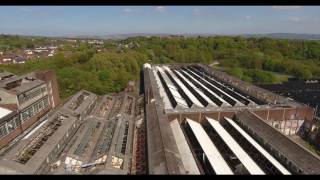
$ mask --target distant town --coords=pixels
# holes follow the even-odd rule
[[[100,40],[87,40],[67,39],[62,39],[64,40],[59,40],[59,44],[56,40],[50,40],[51,45],[48,45],[38,46],[34,48],[24,48],[13,50],[4,51],[0,51],[0,64],[22,64],[32,59],[39,59],[49,57],[51,57],[58,53],[63,47],[65,43],[72,43],[71,47],[73,48],[77,47],[76,43],[79,42],[83,43],[87,43],[91,45],[100,45],[100,46],[104,44],[104,42]],[[102,50],[98,50],[98,52],[100,51]],[[33,39],[30,40],[33,41]]]

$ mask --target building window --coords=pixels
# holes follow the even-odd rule
[[[14,118],[16,126],[17,126],[21,125],[21,121],[19,117],[18,119],[18,116],[15,116]]]
[[[29,110],[27,110],[30,115],[30,117],[32,117],[34,113],[33,108],[31,107],[29,108],[27,109]]]
[[[16,127],[16,125],[14,119],[13,119],[7,123],[7,128],[9,133],[13,131]]]
[[[21,120],[24,121],[27,117],[27,113],[26,112],[22,112],[21,115]]]
[[[34,114],[35,114],[41,111],[42,109],[43,111],[43,103],[42,105],[43,101],[42,99],[41,101],[40,101],[33,106],[34,108]]]
[[[0,126],[0,138],[6,135],[7,135],[7,133],[6,129],[4,125]]]
[[[34,106],[34,112],[36,113],[40,111],[39,105],[38,104],[40,103],[36,103]]]
[[[40,110],[44,109],[43,108],[43,105],[41,100],[38,104]]]
[[[46,98],[43,100],[44,104],[44,108],[45,108],[49,106],[48,98]]]
[[[33,116],[33,111],[32,107],[29,107],[29,108],[21,113],[21,117],[22,121],[24,121],[29,118]]]

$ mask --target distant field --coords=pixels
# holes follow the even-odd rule
[[[261,84],[268,83],[272,83],[277,84],[275,83],[280,83],[288,81],[288,78],[293,76],[276,72],[261,70],[254,69],[238,68],[229,68],[218,66],[214,66],[213,68],[218,70],[223,71],[229,74],[237,77],[245,81],[252,83]],[[251,70],[251,73],[247,73],[250,72]]]
[[[274,83],[279,83],[288,81],[288,78],[293,77],[293,76],[280,73],[277,72],[267,71],[262,70],[260,71],[272,73],[276,78],[278,80]]]

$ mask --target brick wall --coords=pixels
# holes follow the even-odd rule
[[[0,149],[11,142],[11,141],[19,135],[22,134],[23,130],[22,132],[21,126],[18,126],[18,127],[7,135],[1,138],[0,141]]]
[[[52,97],[50,96],[50,101],[52,101],[51,99],[53,97],[54,104],[53,108],[59,104],[60,104],[60,102],[59,89],[56,75],[54,71],[50,70],[46,71],[36,72],[35,74],[36,78],[38,78],[42,80],[47,82],[51,82],[52,93]],[[52,105],[52,102],[51,103]]]

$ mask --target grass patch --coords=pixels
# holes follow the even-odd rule
[[[252,83],[263,84],[273,84],[280,83],[288,81],[289,75],[279,73],[270,71],[267,71],[255,69],[235,68],[233,68],[217,66],[217,67],[212,68],[214,69],[226,72],[228,74],[236,77],[244,81]]]

